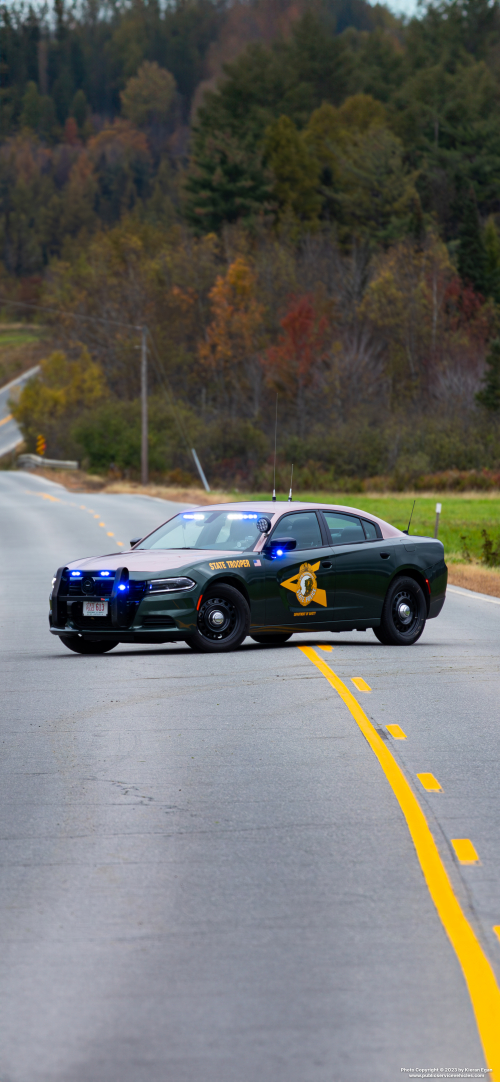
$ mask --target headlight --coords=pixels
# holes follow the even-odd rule
[[[191,589],[197,585],[192,579],[185,577],[175,578],[157,579],[148,583],[148,591],[158,593],[179,591]]]
[[[56,577],[53,577],[52,580],[52,589],[54,588],[56,581]]]

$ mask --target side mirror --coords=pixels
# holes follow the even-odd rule
[[[137,537],[131,540],[130,541],[130,547],[132,548],[138,544],[142,539],[142,537]]]
[[[296,539],[288,537],[278,538],[273,537],[271,541],[266,546],[266,552],[270,553],[272,558],[283,556],[285,553],[296,549],[297,543]]]

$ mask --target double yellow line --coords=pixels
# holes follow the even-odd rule
[[[395,795],[407,823],[428,888],[441,920],[458,957],[469,992],[487,1064],[490,1069],[489,1078],[500,1082],[500,991],[492,968],[471,926],[463,913],[450,881],[424,814],[400,767],[349,689],[312,647],[302,646],[300,650],[318,669],[329,682],[348,708],[378,760]]]

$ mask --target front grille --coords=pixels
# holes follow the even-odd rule
[[[85,572],[81,579],[63,578],[60,585],[57,602],[57,626],[64,626],[68,617],[78,629],[85,630],[112,629],[111,611],[105,616],[83,616],[83,601],[106,599],[111,609],[111,598],[114,582],[114,576],[101,578],[98,572]],[[139,605],[146,591],[147,581],[138,581],[131,579],[128,584],[128,588],[118,599],[118,614],[119,627],[124,629],[131,626]],[[162,619],[162,624],[169,626],[168,621]]]
[[[149,626],[176,627],[175,621],[169,616],[155,614],[153,615],[146,615],[142,617],[142,626]]]
[[[89,574],[85,576],[85,580],[69,580],[68,587],[68,596],[73,597],[77,596],[82,597],[109,597],[112,591],[113,585],[113,578],[100,579],[98,575]],[[83,583],[88,580],[93,580],[93,589],[83,589]]]

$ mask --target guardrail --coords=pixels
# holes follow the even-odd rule
[[[79,468],[79,462],[70,460],[59,460],[47,459],[41,456],[31,453],[26,453],[18,456],[16,464],[18,468],[27,468],[35,466],[43,466],[47,468],[75,470]]]

